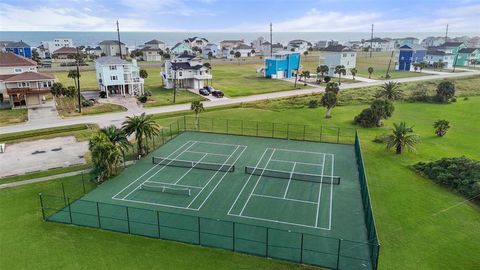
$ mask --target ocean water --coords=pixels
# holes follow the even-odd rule
[[[173,45],[189,37],[199,36],[207,38],[210,42],[217,43],[226,39],[244,39],[247,44],[261,36],[269,40],[269,33],[265,32],[226,33],[216,32],[208,32],[204,33],[194,32],[121,32],[121,41],[125,43],[129,48],[133,48],[144,43],[152,39],[157,39],[162,41],[169,45]],[[117,39],[117,32],[79,32],[67,31],[61,32],[47,31],[13,32],[0,32],[0,40],[17,41],[22,40],[33,47],[37,47],[41,41],[53,40],[55,38],[72,38],[75,45],[95,46],[103,40],[110,39]],[[273,43],[279,42],[285,45],[292,39],[303,39],[313,43],[322,40],[336,40],[342,42],[353,40],[370,39],[370,32],[281,32],[277,33],[273,32]],[[411,37],[415,37],[422,39],[428,36],[444,36],[446,33],[434,32],[427,33],[415,32],[379,32],[374,34],[375,37],[388,37],[392,38]],[[480,32],[473,32],[469,33],[450,33],[448,37],[465,36],[480,36]]]

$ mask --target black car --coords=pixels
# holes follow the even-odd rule
[[[224,93],[222,91],[216,90],[214,90],[211,92],[212,96],[219,98],[223,98],[224,97]]]
[[[200,94],[204,96],[208,96],[210,93],[207,89],[203,88],[202,88],[200,89],[199,90],[199,94]]]

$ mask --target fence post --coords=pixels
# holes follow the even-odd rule
[[[256,122],[256,135],[258,138],[258,119]]]
[[[214,132],[214,120],[215,119],[211,118],[211,131]]]
[[[46,218],[45,220],[45,214],[43,200],[42,193],[39,193],[40,204],[42,213],[42,217],[45,222]]]
[[[161,239],[160,226],[160,218],[159,211],[156,211],[157,215],[157,219],[158,235],[159,239]]]
[[[226,133],[229,134],[229,119],[227,119],[226,122]]]
[[[337,145],[339,142],[339,137],[340,129],[338,126],[337,131]]]
[[[100,203],[96,202],[97,211],[97,215],[98,219],[99,228],[101,228],[101,221],[100,217],[99,204]]]
[[[305,142],[306,136],[306,125],[304,125],[303,134],[303,139]]]
[[[165,142],[164,137],[164,130],[162,127],[161,131],[162,141],[162,146]]]
[[[127,222],[128,232],[130,235],[131,231],[130,228],[129,213],[128,207],[126,207],[126,212]]]
[[[184,120],[184,131],[188,130],[187,129],[186,120],[186,116],[185,114],[183,118]]]
[[[180,132],[180,127],[179,120],[178,118],[176,122],[177,124],[177,134],[181,133]]]
[[[266,250],[265,254],[266,252],[266,257],[270,256],[269,255],[268,252],[269,242],[268,244],[269,240],[268,241],[269,237],[269,230],[267,226],[266,229]]]
[[[61,182],[62,192],[64,200],[64,206],[67,206],[67,203],[65,190],[63,182]]]
[[[68,197],[67,199],[67,203],[69,212],[70,222],[72,224],[73,224],[72,213],[70,203]]]
[[[201,231],[200,222],[200,217],[197,218],[198,226],[198,244],[201,245],[201,236],[200,229]]]
[[[337,260],[336,269],[339,269],[340,256],[341,248],[341,243],[342,239],[338,239],[338,243],[337,256]]]
[[[232,222],[232,250],[235,251],[235,222]]]
[[[290,124],[288,122],[287,124],[287,131],[286,138],[288,141],[289,137],[289,128]]]
[[[84,179],[84,174],[82,170],[81,176],[83,191],[84,195],[86,193],[86,189]]]
[[[320,142],[322,142],[323,128],[323,126],[320,126]]]
[[[173,139],[172,128],[172,124],[169,125],[170,129],[170,139]]]
[[[241,135],[244,135],[244,129],[243,131],[244,122],[242,118],[241,123]]]
[[[303,248],[304,244],[304,235],[302,232],[301,237],[301,249],[300,258],[300,262],[303,263],[303,254],[304,246]]]
[[[275,130],[275,123],[272,123],[272,138],[274,138]]]

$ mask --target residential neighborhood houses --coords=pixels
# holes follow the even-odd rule
[[[425,61],[427,50],[423,46],[416,44],[410,45],[404,45],[399,48],[399,55],[396,67],[396,70],[403,71],[413,71],[415,63],[421,63]]]
[[[210,71],[210,68],[204,65],[202,59],[193,55],[184,54],[165,62],[164,69],[162,76],[165,83],[165,88],[169,89],[176,88],[181,88],[185,89],[188,88],[196,90],[200,89],[207,85],[209,80],[212,80],[212,75]]]
[[[117,56],[104,56],[95,60],[95,67],[96,77],[100,91],[105,92],[107,97],[110,95],[120,95],[124,96],[128,95],[133,96],[139,96],[144,94],[144,79],[140,77],[140,70],[135,59],[129,62]]]
[[[104,40],[98,44],[101,50],[101,55],[104,56],[118,56],[122,55],[122,57],[126,57],[128,54],[127,49],[124,43],[120,41],[120,47],[119,45],[119,41],[117,40]]]
[[[331,45],[324,49],[324,65],[328,66],[329,69],[328,74],[330,76],[334,76],[335,68],[338,66],[344,66],[346,70],[347,74],[350,74],[350,69],[355,68],[356,66],[356,52],[348,47],[341,45]]]
[[[290,78],[294,76],[298,71],[300,67],[300,59],[301,57],[300,52],[285,51],[281,51],[276,53],[271,57],[265,59],[264,73],[264,77],[268,78],[277,79]]]
[[[44,41],[40,42],[40,44],[37,48],[38,54],[39,52],[39,57],[43,59],[47,58],[51,58],[53,53],[58,50],[65,47],[69,48],[73,48],[74,47],[73,40],[68,38],[56,38],[50,41]]]

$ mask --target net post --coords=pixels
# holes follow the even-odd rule
[[[341,128],[337,127],[337,145],[339,143],[339,139],[340,129]]]
[[[68,210],[69,212],[70,224],[73,224],[72,213],[70,203],[68,198],[66,198],[67,200]]]
[[[64,202],[64,206],[67,206],[67,201],[66,197],[65,188],[63,182],[61,182],[62,191]]]
[[[198,244],[201,245],[201,233],[200,231],[201,229],[200,225],[201,227],[200,222],[200,217],[197,218],[198,228]]]
[[[158,234],[158,238],[161,239],[160,224],[160,215],[158,209],[156,212],[157,218],[157,222]]]
[[[99,204],[100,203],[96,202],[97,213],[98,223],[99,224],[99,228],[101,228],[101,221],[100,217]]]
[[[302,233],[301,236],[301,245],[300,258],[300,262],[303,263],[303,258],[304,242],[304,233]]]
[[[235,222],[232,222],[232,251],[235,251]]]
[[[45,222],[46,221],[44,208],[43,199],[43,194],[41,193],[39,193],[39,197],[40,203],[42,214],[42,218]]]
[[[128,233],[131,234],[130,224],[129,215],[129,208],[127,205],[126,209],[127,225],[128,229]]]
[[[86,189],[84,179],[84,174],[82,170],[81,177],[83,190],[83,194],[86,194]]]
[[[337,258],[336,269],[339,269],[340,258],[341,248],[341,243],[342,239],[338,239],[338,245],[337,254]]]

